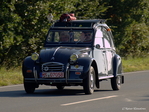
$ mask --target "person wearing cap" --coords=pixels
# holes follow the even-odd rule
[[[92,36],[91,32],[82,32],[81,35],[80,41],[83,42],[91,42],[92,40]]]

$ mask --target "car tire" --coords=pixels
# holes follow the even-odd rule
[[[121,86],[121,77],[119,76],[115,77],[114,76],[111,80],[111,86],[113,90],[119,90]]]
[[[26,93],[30,94],[34,93],[36,87],[35,84],[31,83],[28,83],[24,82],[24,88],[26,92]]]
[[[83,87],[85,94],[92,94],[94,92],[95,80],[95,72],[93,67],[91,66],[87,74],[87,79],[86,77],[83,81]]]
[[[63,90],[65,86],[57,85],[59,86],[56,86],[58,90]]]

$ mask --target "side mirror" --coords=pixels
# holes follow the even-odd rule
[[[95,47],[98,49],[100,49],[100,45],[98,44],[97,43]]]

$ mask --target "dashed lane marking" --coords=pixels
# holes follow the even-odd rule
[[[118,97],[118,95],[112,95],[114,96],[110,96],[98,98],[86,100],[75,102],[63,104],[60,105],[62,106],[66,106],[78,104],[83,103],[87,103],[88,102],[100,100],[113,98],[116,97]]]

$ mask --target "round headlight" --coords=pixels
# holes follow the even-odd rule
[[[76,54],[72,54],[70,57],[70,61],[76,61],[78,59],[78,55]]]
[[[39,55],[38,53],[34,53],[31,55],[31,59],[35,61],[38,59]]]

